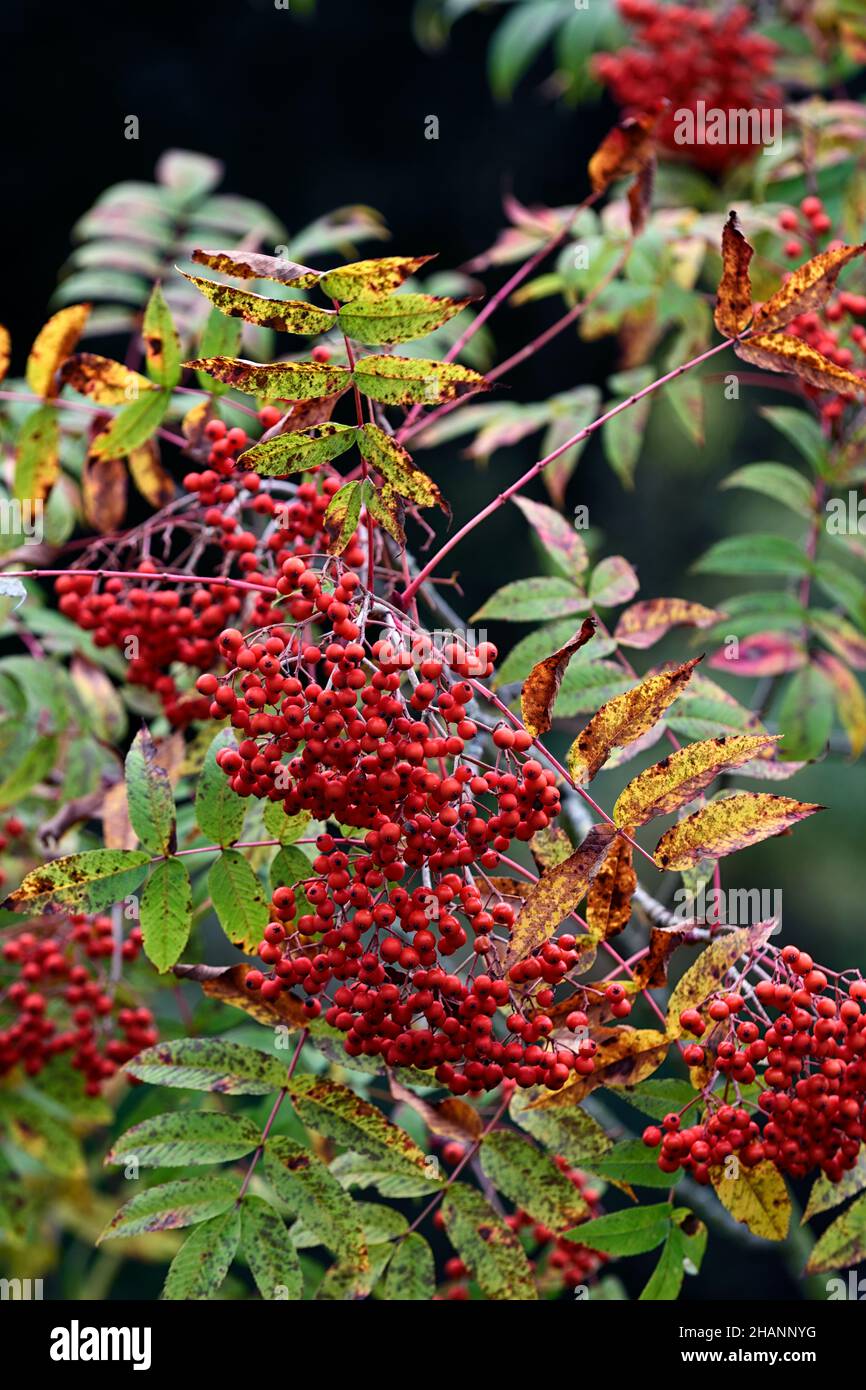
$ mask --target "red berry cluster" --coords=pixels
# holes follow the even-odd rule
[[[762,110],[780,106],[780,92],[771,82],[776,45],[749,30],[750,12],[743,5],[725,9],[723,13],[676,4],[661,4],[654,0],[618,0],[622,18],[635,27],[640,46],[597,56],[592,67],[622,107],[646,110],[667,99],[670,104],[657,127],[660,143],[708,170],[719,171],[754,154],[754,147],[741,144],[677,144],[674,138],[676,111],[696,111],[699,99],[706,103],[706,110]]]
[[[866,328],[856,320],[866,317],[866,296],[840,290],[825,304],[820,312],[810,311],[798,316],[787,325],[786,332],[797,337],[835,364],[866,380]],[[778,219],[779,229],[789,235],[783,248],[786,257],[792,260],[841,247],[844,243],[840,239],[825,241],[834,228],[820,198],[810,194],[802,200],[798,210],[791,208],[783,210]],[[822,421],[829,426],[840,418],[853,396],[827,391],[803,382],[801,388],[806,396],[818,402]],[[859,351],[860,358],[855,357],[855,349]]]
[[[113,958],[115,948],[111,918],[74,913],[62,922],[52,918],[47,936],[28,929],[17,933],[2,946],[3,961],[16,968],[18,977],[3,991],[6,1004],[14,1011],[15,1019],[0,1030],[0,1076],[20,1065],[28,1076],[37,1076],[55,1055],[70,1052],[73,1066],[84,1074],[87,1094],[98,1095],[102,1084],[142,1049],[158,1041],[149,1009],[119,1006],[101,974],[98,962]],[[141,931],[136,926],[121,945],[122,960],[133,962],[141,951]]]
[[[269,591],[245,593],[229,584],[160,584],[160,567],[147,557],[133,566],[137,571],[154,574],[154,582],[113,577],[105,580],[72,572],[56,580],[60,610],[92,635],[97,646],[118,648],[129,658],[128,680],[158,693],[169,719],[178,726],[207,717],[209,701],[192,695],[170,670],[175,661],[203,672],[218,666],[221,652],[216,639],[225,626],[241,618],[256,627],[278,619]],[[226,554],[222,569],[228,578],[233,567],[244,580],[271,584],[285,560],[323,552],[327,541],[323,516],[340,480],[327,477],[320,487],[309,481],[298,485],[266,480],[244,467],[237,457],[251,444],[246,431],[213,419],[203,429],[208,449],[206,469],[188,472],[182,481],[195,505],[183,513],[186,527],[198,524],[202,535]],[[344,555],[344,563],[361,565],[365,554],[359,541],[353,539]],[[266,430],[282,418],[276,407],[265,407],[258,417]]]
[[[686,1167],[699,1182],[709,1182],[711,1168],[734,1154],[748,1167],[766,1159],[797,1179],[818,1167],[834,1182],[855,1166],[866,1124],[866,981],[836,976],[833,985],[808,954],[791,945],[774,954],[775,974],[741,990],[714,993],[698,1008],[686,1009],[679,1018],[684,1030],[705,1041],[685,1047],[684,1058],[688,1065],[706,1070],[711,1078],[703,1093],[709,1107],[701,1123],[682,1129],[682,1113],[665,1116],[663,1130],[651,1125],[643,1134],[648,1146],[662,1145],[658,1165],[667,1173]],[[760,1089],[755,1112],[729,1098],[755,1082]],[[722,1094],[709,1090],[718,1075],[725,1082]]]

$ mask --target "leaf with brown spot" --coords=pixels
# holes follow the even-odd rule
[[[354,299],[339,310],[340,327],[348,337],[363,345],[391,345],[415,340],[430,334],[461,312],[471,301],[471,297],[459,300],[416,293],[383,297],[366,297]]]
[[[347,367],[309,363],[278,363],[261,364],[246,360],[220,356],[194,359],[182,365],[189,368],[202,371],[213,378],[246,394],[262,396],[267,399],[307,400],[340,393],[350,385],[351,375]]]
[[[129,820],[126,783],[119,781],[107,790],[103,799],[100,813],[103,826],[103,843],[105,848],[129,850],[136,847],[138,840]]]
[[[636,234],[641,230],[652,187],[652,173],[655,157],[654,131],[658,120],[658,113],[642,112],[625,118],[609,131],[589,161],[588,171],[593,193],[603,194],[613,182],[630,174],[637,174],[637,180],[629,191],[629,202],[632,230]]]
[[[265,441],[259,441],[239,456],[245,468],[254,470],[264,476],[282,477],[312,469],[337,458],[354,444],[356,436],[354,427],[332,422],[327,422],[308,430],[285,432]]]
[[[172,318],[171,312],[162,292],[160,285],[156,284],[153,289],[144,314],[142,330],[148,372],[155,382],[162,386],[175,387],[181,379],[181,360],[182,356],[180,340]]]
[[[486,881],[482,881],[477,885],[486,908],[487,903],[494,903],[510,898],[525,901],[533,886],[531,882],[502,876],[489,876]]]
[[[552,936],[558,925],[574,911],[585,895],[593,876],[602,860],[617,830],[607,822],[594,825],[580,845],[560,864],[544,871],[530,893],[514,924],[506,958],[507,967],[525,958]]]
[[[416,467],[410,455],[396,440],[374,425],[366,423],[356,431],[358,445],[361,455],[371,467],[379,473],[396,493],[417,505],[426,507],[443,505],[440,490],[434,481],[422,470]]]
[[[187,280],[226,316],[239,318],[259,326],[297,335],[312,336],[327,332],[337,322],[334,311],[318,307],[300,299],[274,300],[255,293],[190,275],[181,271]]]
[[[299,288],[311,288],[319,282],[321,272],[285,259],[242,249],[226,251],[196,248],[190,257],[193,261],[230,276],[243,279],[264,279]]]
[[[217,417],[213,399],[208,397],[200,401],[196,402],[184,416],[181,425],[182,432],[193,451],[201,449],[210,449],[210,442],[205,433],[206,426]]]
[[[213,1174],[189,1179],[178,1180],[147,1188],[137,1193],[122,1206],[98,1237],[97,1244],[107,1239],[135,1235],[148,1231],[168,1230],[195,1224],[226,1211],[237,1201],[239,1186],[237,1177]]]
[[[60,431],[56,407],[47,404],[40,407],[29,415],[22,426],[18,437],[13,489],[14,497],[19,500],[43,501],[49,494],[60,473]]]
[[[843,267],[866,251],[866,243],[856,246],[844,245],[821,252],[788,274],[782,286],[755,312],[754,329],[762,333],[782,327],[801,314],[818,310],[826,304],[835,287],[838,276]]]
[[[539,871],[555,867],[570,857],[574,847],[568,835],[560,826],[553,825],[535,833],[529,843],[530,851]]]
[[[595,635],[596,621],[590,616],[584,620],[578,632],[560,649],[534,666],[523,685],[521,693],[521,705],[522,719],[527,732],[533,737],[537,737],[551,728],[554,705],[564,673],[573,654],[587,643]]]
[[[4,379],[7,374],[11,360],[11,337],[4,325],[0,324],[0,383]]]
[[[677,667],[648,677],[637,686],[607,702],[590,720],[569,750],[567,757],[569,771],[577,786],[590,781],[605,763],[613,748],[627,745],[648,731],[685,688],[696,665],[703,658],[697,657]]]
[[[85,461],[82,473],[82,495],[85,518],[91,526],[102,534],[110,534],[120,530],[126,513],[128,485],[128,475],[122,459],[101,458],[91,455]]]
[[[754,250],[744,236],[735,212],[731,211],[723,229],[721,249],[723,272],[718,288],[714,317],[715,327],[726,337],[737,337],[745,328],[752,317],[752,293],[749,269]]]
[[[319,282],[320,290],[330,297],[345,303],[364,297],[385,296],[395,290],[410,276],[435,257],[427,255],[418,257],[402,257],[396,256],[367,259],[337,267],[323,274]]]
[[[366,495],[366,505],[370,514],[401,547],[405,545],[406,539],[403,523],[404,509],[400,498],[394,490],[386,486],[380,489],[372,487]]]
[[[575,1105],[600,1086],[614,1087],[635,1085],[656,1071],[664,1060],[671,1042],[664,1033],[648,1029],[635,1029],[628,1026],[615,1028],[602,1028],[593,1030],[592,1037],[598,1048],[594,1058],[594,1071],[587,1076],[576,1076],[560,1090],[545,1094],[533,1105],[533,1109],[565,1107]]]
[[[717,1165],[710,1168],[710,1178],[719,1201],[736,1220],[746,1225],[753,1235],[769,1240],[784,1241],[789,1228],[792,1208],[784,1178],[772,1162],[766,1160],[750,1168],[740,1162],[737,1177],[725,1177],[723,1166]]]
[[[427,1156],[404,1131],[389,1121],[377,1107],[358,1097],[347,1087],[323,1077],[295,1075],[288,1082],[289,1095],[303,1123],[338,1143],[377,1160],[392,1172],[427,1175]]]
[[[852,372],[831,361],[801,339],[790,334],[770,333],[756,335],[735,344],[735,353],[744,360],[772,372],[793,374],[821,390],[831,391],[848,396],[860,396],[866,393],[866,381]]]
[[[675,812],[693,800],[722,773],[743,765],[754,758],[768,755],[778,742],[778,736],[763,735],[755,736],[743,735],[695,742],[675,751],[659,762],[643,771],[624,788],[614,806],[613,818],[618,826],[641,826],[654,817]]]
[[[480,1192],[464,1183],[451,1185],[441,1207],[445,1231],[455,1250],[468,1268],[487,1299],[495,1301],[537,1301],[538,1294],[527,1257],[518,1236],[508,1228]]]
[[[590,931],[597,940],[607,940],[625,928],[631,918],[631,903],[637,884],[637,877],[632,864],[633,851],[632,845],[619,835],[609,846],[603,860],[592,881],[588,892],[585,914]]]
[[[680,870],[692,867],[703,858],[720,858],[763,840],[783,833],[799,821],[826,808],[818,804],[800,802],[794,799],[767,793],[742,792],[713,802],[679,822],[662,836],[655,850],[654,859],[659,868]]]
[[[381,403],[398,405],[443,403],[488,388],[487,380],[478,373],[457,363],[386,355],[372,355],[361,358],[356,364],[353,374],[354,382],[362,393]]]
[[[160,462],[160,451],[156,439],[151,438],[142,445],[130,451],[127,457],[127,465],[134,484],[143,497],[158,511],[173,500],[176,491],[174,480]]]
[[[442,1101],[434,1103],[421,1098],[389,1074],[389,1087],[395,1100],[408,1105],[420,1115],[431,1133],[441,1139],[455,1141],[464,1145],[469,1145],[479,1138],[483,1131],[483,1120],[477,1111],[465,1101],[457,1097],[449,1097]]]
[[[722,620],[723,614],[700,604],[677,598],[661,598],[641,601],[631,606],[620,615],[614,634],[615,639],[620,645],[643,650],[649,648],[662,638],[674,626],[685,625],[704,629]]]
[[[630,979],[622,982],[630,995],[638,994],[646,989],[659,988],[666,984],[669,960],[682,943],[683,937],[690,929],[684,924],[682,928],[678,927],[651,927],[649,945],[647,953],[635,966]]]
[[[334,555],[342,554],[354,536],[359,522],[362,500],[370,484],[365,485],[356,480],[346,484],[335,493],[329,503],[323,519],[323,523],[328,536],[327,549],[328,553]]]
[[[700,1007],[708,997],[719,989],[728,973],[742,956],[747,955],[755,943],[755,935],[746,928],[742,928],[716,936],[680,978],[668,1001],[666,1032],[670,1038],[680,1038],[685,1032],[680,1022],[680,1014],[687,1009]]]
[[[68,306],[52,316],[39,332],[32,346],[26,366],[26,380],[32,391],[38,396],[49,399],[58,394],[60,384],[55,379],[55,373],[68,356],[80,338],[92,306],[86,303]]]

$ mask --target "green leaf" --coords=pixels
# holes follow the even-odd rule
[[[43,405],[29,415],[21,427],[19,434],[13,486],[13,497],[20,501],[43,501],[50,491],[60,471],[60,429],[56,409],[50,405]]]
[[[363,260],[336,267],[319,278],[318,285],[322,292],[333,299],[345,302],[352,301],[362,297],[386,295],[397,289],[404,280],[422,267],[432,257],[424,256],[414,258],[394,256]]]
[[[791,578],[799,578],[810,572],[809,560],[800,544],[787,538],[770,534],[755,533],[727,537],[713,545],[692,568],[694,572],[738,576],[765,575],[778,575]]]
[[[115,1142],[105,1159],[105,1163],[124,1166],[134,1159],[139,1165],[158,1167],[177,1167],[207,1164],[238,1159],[253,1151],[260,1142],[260,1130],[247,1116],[204,1111],[182,1111],[153,1116],[134,1126]]]
[[[183,275],[224,315],[239,318],[262,327],[293,334],[312,336],[327,332],[334,326],[336,316],[334,312],[313,305],[301,299],[273,299],[245,290],[194,276],[182,271]]]
[[[167,389],[147,391],[116,414],[108,430],[96,437],[91,445],[91,453],[97,457],[109,459],[123,457],[144,444],[160,426],[171,402],[171,391]]]
[[[262,364],[226,356],[216,355],[194,359],[184,365],[242,392],[270,399],[309,400],[341,393],[351,384],[351,374],[347,368],[337,365],[326,366],[314,363],[284,363]]]
[[[303,1277],[297,1252],[281,1216],[270,1204],[259,1198],[246,1194],[241,1207],[241,1248],[262,1298],[268,1300],[283,1298],[293,1301],[301,1299],[303,1291]]]
[[[192,885],[184,862],[176,858],[169,858],[156,865],[143,890],[140,905],[140,923],[145,954],[161,974],[169,971],[182,954],[188,940],[192,922]]]
[[[240,852],[225,848],[208,873],[208,890],[221,925],[230,941],[248,954],[254,954],[269,920],[269,910],[259,880],[250,865]]]
[[[559,29],[567,14],[560,0],[534,0],[533,3],[515,5],[494,31],[488,54],[488,69],[491,88],[495,97],[501,101],[510,99],[519,80],[530,67],[545,45]]]
[[[607,461],[625,488],[632,490],[634,483],[634,475],[646,435],[647,425],[652,404],[652,398],[648,396],[609,419],[601,428],[602,446]],[[609,401],[604,409],[607,411],[622,403],[628,397]]]
[[[804,1222],[813,1216],[840,1204],[866,1187],[866,1147],[861,1146],[856,1167],[844,1173],[839,1182],[832,1181],[822,1172],[814,1181],[803,1218]]]
[[[658,1166],[656,1153],[645,1146],[640,1139],[622,1141],[615,1145],[603,1159],[592,1166],[592,1173],[610,1180],[625,1182],[636,1186],[669,1188],[682,1176],[681,1170],[674,1174],[665,1174]]]
[[[617,1093],[625,1100],[644,1114],[660,1120],[671,1111],[678,1111],[695,1099],[695,1091],[689,1082],[675,1078],[664,1078],[652,1077],[632,1088],[625,1088]]]
[[[353,481],[340,488],[330,500],[323,519],[324,525],[329,535],[328,554],[341,555],[352,539],[358,526],[364,489],[360,482]]]
[[[344,1187],[375,1188],[384,1198],[399,1199],[430,1195],[442,1186],[442,1180],[432,1176],[426,1178],[419,1174],[414,1176],[407,1173],[396,1173],[366,1156],[349,1151],[339,1155],[330,1165],[331,1171]]]
[[[362,456],[385,480],[389,487],[401,496],[421,506],[441,505],[441,494],[436,484],[426,473],[416,467],[407,451],[375,425],[365,424],[357,430],[358,445]]]
[[[761,493],[779,502],[802,517],[811,518],[813,511],[813,487],[806,478],[788,465],[771,462],[760,462],[737,469],[726,477],[719,486],[723,489],[740,487]]]
[[[425,294],[413,293],[384,298],[376,297],[354,299],[339,310],[340,325],[347,336],[364,345],[390,345],[409,341],[427,336],[463,310],[471,300],[457,300]]]
[[[0,783],[0,808],[5,808],[19,801],[57,765],[59,738],[55,735],[46,735],[37,739],[28,747],[24,743],[23,756],[18,764]]]
[[[156,1185],[138,1193],[121,1207],[98,1238],[97,1245],[104,1240],[141,1234],[145,1232],[167,1230],[196,1224],[224,1212],[235,1204],[238,1196],[239,1182],[237,1177],[210,1175]]]
[[[639,582],[636,574],[631,565],[621,556],[610,556],[600,562],[593,570],[589,581],[588,594],[592,604],[602,607],[612,607],[628,602],[638,590]]]
[[[126,1070],[139,1080],[158,1085],[236,1095],[266,1095],[282,1089],[286,1078],[286,1068],[273,1056],[233,1042],[216,1039],[202,1038],[160,1043],[141,1052],[126,1065]]]
[[[167,772],[159,765],[157,749],[145,725],[136,735],[126,757],[125,768],[129,817],[133,829],[144,847],[156,855],[171,852],[175,846],[175,811],[174,800]]]
[[[438,403],[456,399],[466,394],[486,388],[487,383],[481,375],[456,363],[445,363],[424,359],[387,356],[367,356],[358,360],[352,376],[359,390],[373,399],[387,404]]]
[[[216,755],[222,748],[236,748],[237,741],[232,730],[227,727],[218,733],[207,750],[195,793],[195,814],[198,825],[204,834],[222,846],[226,846],[238,839],[241,833],[246,810],[246,803],[231,787],[227,776],[216,763]]]
[[[307,902],[303,888],[296,887],[300,882],[309,880],[314,876],[310,859],[300,848],[290,845],[283,845],[277,851],[271,863],[269,871],[270,884],[272,892],[282,885],[296,888],[297,916],[303,916],[312,911]]]
[[[243,464],[264,476],[286,476],[311,469],[336,458],[352,446],[357,433],[353,427],[327,421],[306,431],[285,433],[255,445],[239,457]]]
[[[161,1295],[162,1299],[172,1301],[195,1300],[207,1300],[217,1291],[227,1274],[237,1250],[241,1231],[240,1210],[233,1208],[211,1218],[197,1227],[180,1248],[171,1263]]]
[[[571,662],[563,678],[557,700],[557,714],[558,718],[571,717],[578,713],[594,713],[604,703],[627,690],[635,682],[617,663],[601,660],[590,660]]]
[[[515,1207],[524,1210],[537,1222],[556,1232],[570,1226],[587,1214],[588,1207],[578,1190],[549,1158],[527,1140],[518,1135],[503,1130],[490,1134],[484,1141],[480,1153],[482,1168],[490,1180]]]
[[[815,565],[814,573],[817,582],[833,601],[840,604],[859,627],[866,630],[866,586],[853,574],[833,562],[821,561]]]
[[[138,887],[150,858],[148,851],[96,849],[66,856],[49,862],[27,874],[19,886],[6,900],[5,905],[11,910],[27,907],[37,911],[53,901],[93,911],[100,911],[122,900]]]
[[[585,1223],[568,1233],[566,1237],[591,1248],[614,1256],[625,1256],[643,1253],[656,1247],[666,1239],[670,1228],[673,1209],[670,1203],[631,1208],[606,1215]]]
[[[639,1297],[641,1301],[675,1301],[679,1295],[685,1273],[695,1274],[699,1270],[707,1240],[706,1226],[685,1209],[679,1209],[673,1213],[673,1221],[655,1269]]]
[[[265,1176],[293,1215],[301,1218],[305,1232],[310,1232],[313,1243],[325,1245],[338,1259],[364,1266],[367,1261],[367,1246],[355,1204],[326,1166],[308,1149],[288,1138],[279,1137],[268,1141],[264,1161]]]
[[[405,1132],[387,1120],[380,1110],[357,1096],[347,1087],[328,1079],[311,1076],[294,1076],[289,1083],[289,1093],[303,1123],[346,1147],[364,1154],[394,1172],[427,1176],[426,1155]]]
[[[526,1130],[552,1154],[563,1156],[572,1166],[585,1166],[594,1172],[594,1164],[604,1157],[613,1147],[613,1141],[595,1119],[580,1107],[530,1109],[529,1104],[538,1096],[534,1093],[516,1090],[511,1100],[509,1113],[516,1124]]]
[[[384,1283],[383,1296],[387,1301],[431,1301],[435,1292],[435,1267],[433,1254],[426,1240],[414,1231],[398,1244],[390,1261]]]
[[[305,810],[292,816],[287,816],[283,802],[265,801],[263,809],[263,822],[269,834],[284,844],[291,844],[301,836],[311,821],[311,813]]]
[[[823,473],[827,458],[827,443],[818,422],[812,414],[796,408],[783,406],[781,407],[765,407],[760,411],[764,418],[786,438],[811,465],[817,473]]]
[[[181,345],[171,314],[160,287],[157,283],[152,292],[145,311],[142,328],[148,373],[154,381],[165,387],[175,387],[181,379]]]
[[[20,1094],[5,1091],[0,1093],[0,1122],[5,1132],[5,1142],[27,1155],[49,1173],[66,1182],[86,1177],[86,1165],[80,1143],[70,1127],[51,1114],[41,1105]]]
[[[866,1258],[866,1194],[859,1198],[823,1232],[813,1248],[805,1269],[806,1274],[818,1274],[855,1265]]]
[[[514,622],[550,619],[562,615],[588,612],[591,606],[589,600],[575,585],[564,579],[556,577],[540,577],[515,581],[500,588],[472,617],[473,622],[480,619],[493,618]]]
[[[833,705],[832,686],[821,670],[815,665],[809,665],[795,673],[787,686],[779,712],[779,726],[784,737],[779,756],[783,759],[808,761],[820,757],[826,748],[833,725]]]
[[[574,636],[576,624],[574,617],[567,617],[537,628],[514,645],[497,669],[493,682],[495,688],[525,679],[536,664],[560,649]],[[591,645],[593,657],[603,657],[616,650],[616,643],[610,639],[598,637],[597,633]],[[589,647],[578,650],[572,657],[571,664],[589,662]]]
[[[505,1224],[480,1192],[461,1183],[450,1187],[441,1207],[445,1230],[457,1253],[469,1269],[487,1299],[498,1301],[536,1301],[538,1296],[530,1267],[519,1239]]]
[[[208,315],[199,345],[200,357],[204,359],[215,357],[234,357],[240,349],[242,336],[242,324],[240,320],[228,318],[214,307]],[[215,396],[223,395],[229,387],[200,371],[196,375],[200,386]]]

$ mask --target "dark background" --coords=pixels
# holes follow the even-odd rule
[[[267,202],[292,233],[331,208],[354,202],[370,204],[384,215],[394,235],[388,249],[404,255],[438,251],[443,269],[458,266],[489,245],[503,223],[501,196],[510,187],[525,204],[577,202],[586,192],[586,161],[616,114],[609,105],[573,110],[548,100],[540,86],[551,65],[544,55],[509,105],[496,105],[486,85],[486,46],[496,15],[461,20],[446,54],[429,57],[413,41],[408,0],[323,0],[308,19],[259,0],[200,4],[69,5],[31,3],[5,11],[6,59],[0,93],[4,146],[2,319],[12,332],[18,372],[70,248],[69,229],[105,187],[120,180],[150,178],[159,153],[170,146],[209,152],[227,165],[223,189]],[[741,493],[717,493],[718,480],[740,462],[793,457],[754,416],[762,395],[750,390],[738,409],[712,409],[706,448],[690,446],[662,404],[655,408],[633,494],[623,492],[594,441],[586,450],[569,493],[569,505],[588,503],[592,525],[604,529],[607,554],[622,550],[640,571],[643,597],[680,593],[712,603],[731,591],[726,582],[687,576],[687,569],[713,539],[738,529],[770,529]],[[862,775],[834,758],[778,790],[831,804],[831,813],[799,830],[799,841],[783,838],[737,856],[725,873],[726,885],[783,887],[786,935],[838,969],[862,958],[861,917],[866,875],[862,852],[866,807]],[[703,1275],[686,1283],[685,1297],[802,1297],[797,1258],[761,1246],[747,1253],[714,1235]],[[525,524],[514,508],[504,508],[454,556],[466,595],[456,605],[468,616],[499,585],[537,568]],[[601,382],[617,366],[613,344],[584,345],[568,332],[555,345],[507,378],[513,398],[530,402],[587,381]],[[495,455],[486,470],[463,458],[460,444],[438,451],[432,467],[461,522],[535,460],[534,440]],[[517,349],[562,311],[556,300],[499,313],[493,322],[499,358]],[[504,646],[527,629],[499,625],[489,635]],[[439,141],[424,139],[424,121],[432,113],[440,119]],[[627,1281],[638,1290],[652,1263],[642,1258]],[[139,117],[140,140],[124,139],[124,119]],[[608,805],[617,788],[605,778],[600,794]],[[495,289],[503,272],[492,272],[484,286]]]

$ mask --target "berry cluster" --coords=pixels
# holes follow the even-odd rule
[[[257,626],[275,621],[279,615],[271,605],[271,592],[242,591],[229,584],[159,584],[160,567],[147,557],[133,566],[137,571],[154,574],[154,582],[113,577],[106,580],[72,572],[57,579],[60,611],[92,634],[97,646],[119,648],[128,659],[128,681],[158,693],[170,721],[179,726],[207,716],[209,702],[180,687],[170,669],[175,661],[199,671],[209,671],[219,664],[218,634],[238,618]],[[213,418],[204,428],[207,468],[187,473],[182,481],[192,504],[183,514],[186,529],[197,528],[205,543],[224,553],[219,571],[229,578],[235,569],[244,580],[272,585],[281,565],[291,558],[322,553],[328,541],[323,516],[340,480],[327,477],[320,487],[309,481],[298,485],[266,480],[243,466],[238,457],[250,444],[246,431]],[[355,538],[343,556],[348,565],[361,565],[365,551]],[[266,431],[282,418],[276,407],[267,406],[258,415]]]
[[[3,991],[6,1004],[16,1013],[13,1021],[0,1030],[0,1076],[20,1065],[28,1076],[37,1076],[54,1056],[70,1052],[72,1065],[84,1074],[87,1094],[98,1095],[102,1084],[142,1049],[158,1041],[149,1009],[119,1006],[102,973],[99,963],[113,958],[115,947],[111,918],[74,913],[64,920],[51,919],[46,936],[29,929],[18,932],[2,946],[2,959],[16,968],[18,977]],[[141,951],[141,931],[136,926],[121,945],[121,955],[125,962],[134,961]]]
[[[645,110],[667,100],[670,106],[657,125],[658,138],[666,148],[713,172],[752,156],[755,146],[738,143],[697,143],[684,146],[675,140],[676,112],[696,111],[698,101],[706,102],[706,111],[763,110],[780,106],[780,91],[771,83],[776,45],[749,30],[750,12],[743,6],[728,7],[723,14],[678,4],[661,4],[654,0],[619,0],[619,10],[624,20],[635,28],[640,46],[597,56],[593,64],[596,73],[622,107]]]
[[[866,981],[859,978],[848,981],[816,967],[810,956],[791,945],[774,954],[775,974],[735,990],[715,992],[697,1008],[686,1009],[679,1018],[682,1028],[703,1042],[686,1046],[683,1060],[711,1075],[702,1093],[708,1107],[702,1122],[682,1128],[682,1112],[666,1115],[660,1128],[651,1125],[644,1133],[644,1142],[653,1147],[660,1145],[659,1168],[668,1173],[684,1167],[701,1183],[710,1181],[710,1169],[735,1154],[748,1168],[766,1159],[797,1179],[818,1167],[834,1182],[855,1166],[866,1123]],[[760,1087],[755,1110],[741,1102],[740,1087]],[[722,1094],[712,1088],[718,1076],[724,1082]]]
[[[866,296],[839,290],[819,312],[812,311],[799,315],[787,325],[786,332],[797,337],[832,362],[866,379],[866,327],[856,321],[866,316]],[[791,208],[783,210],[778,219],[779,229],[789,236],[784,245],[784,253],[791,261],[823,250],[832,250],[843,245],[841,240],[826,240],[833,230],[833,224],[820,198],[810,194],[802,200],[798,210]],[[828,427],[840,418],[853,397],[821,389],[808,383],[800,383],[805,396],[818,402],[822,421]]]

